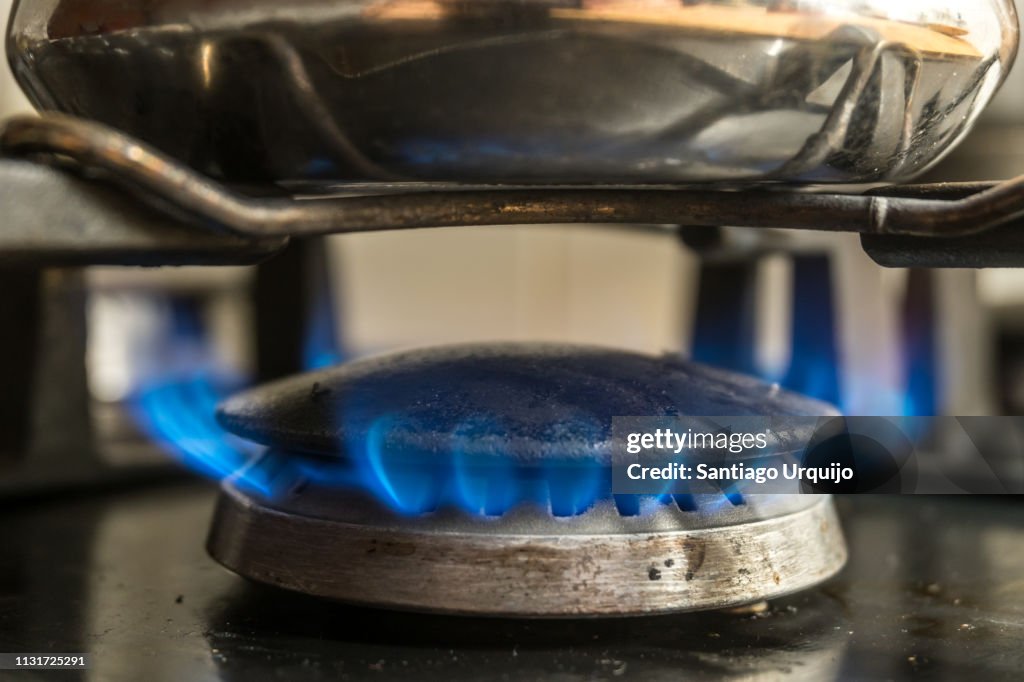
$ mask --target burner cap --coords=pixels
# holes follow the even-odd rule
[[[359,360],[338,367],[289,378],[244,392],[224,402],[217,415],[222,425],[234,434],[275,448],[326,455],[346,454],[346,444],[364,442],[375,427],[386,422],[388,443],[420,456],[450,454],[454,441],[464,454],[509,458],[526,467],[554,457],[609,462],[611,422],[614,416],[833,416],[839,413],[826,403],[791,393],[753,378],[692,363],[674,355],[654,356],[596,347],[548,344],[471,344],[412,351]],[[804,444],[811,434],[778,434]]]

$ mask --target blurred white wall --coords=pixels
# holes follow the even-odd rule
[[[332,240],[338,282],[346,314],[345,338],[354,348],[363,350],[473,340],[558,340],[596,343],[648,350],[679,349],[682,345],[687,298],[683,281],[689,257],[674,238],[625,229],[547,226],[532,227],[464,228],[347,236]]]
[[[21,93],[7,67],[5,58],[3,67],[0,74],[0,117],[5,117],[15,113],[26,111],[31,111],[31,107]],[[6,22],[11,10],[12,0],[0,0],[0,16],[3,20],[6,30]]]

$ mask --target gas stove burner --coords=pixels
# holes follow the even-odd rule
[[[519,344],[458,346],[382,356],[284,380],[237,395],[222,406],[219,419],[231,431],[271,447],[267,453],[224,485],[209,541],[210,554],[229,569],[254,580],[328,598],[391,608],[513,617],[552,617],[626,615],[719,608],[754,602],[804,589],[836,574],[846,560],[845,546],[830,498],[822,496],[710,494],[642,497],[610,493],[612,416],[835,415],[835,408],[744,376],[705,367],[671,356],[658,357],[591,347]],[[799,445],[811,434],[782,434]]]

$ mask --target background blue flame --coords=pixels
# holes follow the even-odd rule
[[[320,291],[315,297],[305,331],[303,346],[303,366],[307,371],[329,367],[341,363],[343,357],[334,324],[333,299],[327,291]]]
[[[757,366],[753,351],[756,340],[754,330],[754,265],[750,263],[704,265],[691,357],[696,361],[737,372],[754,375],[794,392],[825,401],[836,406],[845,414],[851,409],[843,400],[844,390],[862,378],[844,375],[838,332],[840,324],[833,273],[834,265],[829,255],[811,253],[792,256],[793,277],[791,298],[790,353],[789,365],[781,375],[769,373]],[[928,271],[909,271],[904,305],[901,355],[906,369],[898,396],[878,388],[876,406],[868,405],[867,413],[888,416],[935,416],[940,409],[934,312]],[[892,414],[894,404],[902,409],[902,414]]]

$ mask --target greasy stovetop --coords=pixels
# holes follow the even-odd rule
[[[1018,679],[1024,660],[1024,507],[1013,498],[858,497],[840,500],[852,557],[842,575],[822,587],[775,602],[767,613],[706,613],[605,621],[502,621],[394,613],[347,607],[251,585],[221,569],[204,554],[203,543],[214,500],[213,490],[199,483],[0,506],[0,652],[91,652],[91,671],[0,673],[2,679],[177,680],[351,679],[619,679],[636,675],[648,679],[712,678],[763,679],[963,679]]]

